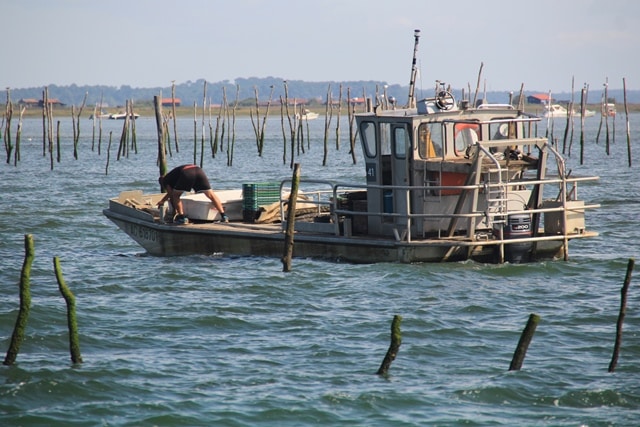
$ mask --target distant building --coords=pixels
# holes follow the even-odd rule
[[[548,94],[535,94],[527,97],[527,102],[530,104],[550,104],[555,100],[548,95]]]
[[[18,103],[23,106],[28,107],[43,107],[44,103],[44,101],[42,100],[38,100],[34,98],[22,98],[24,99],[20,99]],[[65,104],[61,102],[57,99],[52,98],[48,100],[50,106],[64,106]]]
[[[181,100],[178,98],[162,98],[161,101],[161,105],[164,107],[169,107],[174,105],[178,108],[181,104]]]
[[[19,105],[21,105],[27,107],[36,107],[39,105],[40,101],[34,98],[24,98],[19,100]]]

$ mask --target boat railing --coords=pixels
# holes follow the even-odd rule
[[[297,203],[304,203],[308,205],[312,205],[316,207],[316,214],[321,214],[332,210],[334,205],[331,199],[334,195],[333,182],[325,180],[301,179],[299,185],[303,188],[299,188],[298,193]],[[292,185],[292,179],[283,179],[280,184],[280,214],[283,225],[286,219],[286,205],[289,200],[290,189]],[[312,188],[306,188],[310,186]]]
[[[378,185],[328,181],[324,180],[300,180],[300,186],[316,185],[312,190],[301,190],[298,194],[306,196],[303,202],[317,205],[317,214],[330,215],[332,226],[328,227],[337,235],[341,233],[339,225],[341,218],[351,218],[359,216],[393,218],[398,225],[394,235],[397,240],[405,240],[410,242],[412,238],[411,232],[412,222],[421,219],[480,219],[488,217],[486,211],[475,210],[471,212],[449,213],[433,213],[413,212],[411,208],[411,196],[413,192],[453,190],[464,191],[485,191],[489,188],[504,189],[509,186],[519,185],[560,184],[562,188],[573,186],[572,192],[561,191],[557,200],[558,204],[551,206],[542,206],[529,209],[524,207],[518,210],[512,209],[503,211],[503,216],[523,214],[540,214],[552,212],[562,212],[566,223],[567,214],[576,210],[583,212],[589,209],[599,208],[600,204],[582,204],[578,207],[570,206],[568,202],[576,200],[578,183],[598,180],[598,176],[584,177],[576,177],[558,176],[541,179],[530,179],[497,183],[484,183],[468,185],[443,185],[409,186]],[[405,192],[407,202],[406,213],[351,209],[341,202],[347,194],[371,189],[386,191]],[[284,225],[284,204],[288,202],[288,197],[281,197],[281,218]],[[563,234],[551,238],[556,239],[569,236],[573,230],[565,229]],[[526,238],[532,240],[547,240],[551,237],[541,237]],[[282,189],[292,181],[286,178],[281,184]],[[472,240],[476,236],[466,236]],[[571,193],[571,200],[566,196]],[[285,190],[280,192],[285,195]]]

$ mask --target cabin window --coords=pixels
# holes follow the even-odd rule
[[[442,125],[439,123],[422,123],[418,129],[418,150],[420,158],[424,159],[431,158],[442,158],[443,154],[443,150]]]
[[[360,130],[361,132],[364,150],[367,157],[372,158],[376,157],[377,153],[376,144],[376,127],[374,122],[368,122],[366,121],[361,123]]]
[[[455,155],[459,157],[465,155],[467,148],[481,140],[480,135],[480,128],[479,124],[471,123],[454,123],[454,147]]]
[[[401,159],[406,158],[407,150],[411,145],[409,135],[405,127],[396,127],[394,130],[394,154],[396,158]]]
[[[391,154],[391,125],[388,123],[380,123],[380,154],[383,156]]]
[[[490,138],[493,140],[512,139],[516,139],[516,123],[512,122],[499,122],[497,123],[490,123],[489,128]]]

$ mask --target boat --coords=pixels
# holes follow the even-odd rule
[[[587,109],[585,109],[584,112],[584,117],[591,117],[595,116],[595,111]],[[575,115],[578,117],[580,117],[583,115],[581,110],[577,110]]]
[[[578,198],[578,185],[597,181],[598,176],[577,176],[567,171],[563,157],[547,139],[535,136],[536,124],[541,118],[519,110],[508,104],[481,104],[473,108],[468,99],[456,100],[451,92],[437,85],[432,97],[417,100],[414,95],[416,70],[415,59],[419,35],[417,29],[408,102],[405,108],[383,109],[381,104],[366,112],[357,114],[356,119],[364,160],[363,181],[350,183],[308,179],[289,178],[270,182],[248,182],[230,193],[218,192],[231,221],[224,224],[208,200],[197,194],[183,195],[184,208],[190,223],[185,225],[172,224],[164,209],[155,207],[162,194],[144,194],[139,190],[128,190],[111,199],[103,214],[153,256],[173,256],[193,254],[282,257],[287,236],[294,239],[293,256],[353,263],[416,263],[472,260],[493,263],[520,263],[549,259],[569,259],[568,245],[572,240],[596,237],[598,233],[587,228],[585,212],[600,206]],[[289,214],[288,205],[297,209]]]
[[[320,114],[311,111],[307,109],[306,109],[304,110],[303,110],[302,114],[296,113],[295,117],[297,118],[295,119],[309,120],[313,120],[318,118]]]
[[[602,108],[602,115],[605,116],[611,117],[615,117],[617,112],[615,103],[605,103]]]
[[[117,113],[113,113],[109,115],[109,119],[114,120],[123,120],[127,117],[127,113],[121,112]],[[132,113],[128,115],[130,119],[135,119],[139,118],[140,115],[136,113]]]
[[[563,106],[559,104],[553,104],[546,106],[544,111],[543,116],[547,118],[566,118],[569,114],[569,110]]]
[[[545,107],[545,112],[544,110],[543,116],[547,118],[567,118],[569,111],[567,108],[559,104],[552,104],[549,106]],[[585,109],[584,113],[584,117],[591,117],[595,115],[595,112],[592,110]],[[571,117],[581,117],[582,115],[581,111],[572,111]]]
[[[101,119],[106,119],[110,118],[111,114],[110,113],[106,113],[103,111],[95,114],[91,114],[89,117],[90,120]]]

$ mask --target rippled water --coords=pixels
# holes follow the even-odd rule
[[[598,174],[601,182],[579,187],[583,197],[603,205],[586,217],[591,228],[600,232],[598,239],[575,241],[570,248],[570,260],[519,265],[485,265],[476,263],[351,265],[295,258],[292,273],[285,274],[278,259],[198,256],[167,258],[149,257],[101,214],[108,198],[126,189],[156,190],[155,123],[146,117],[137,121],[138,152],[117,161],[113,145],[107,175],[105,140],[100,155],[91,149],[91,123],[83,120],[79,160],[72,158],[70,119],[63,118],[63,156],[51,171],[48,157],[42,157],[41,121],[26,120],[19,165],[0,163],[0,254],[3,264],[0,274],[0,350],[7,350],[18,309],[18,282],[24,256],[24,234],[34,235],[36,250],[31,279],[32,305],[26,337],[14,366],[0,366],[0,424],[16,426],[240,426],[361,425],[374,426],[462,425],[479,426],[508,425],[635,425],[640,417],[640,320],[636,287],[630,289],[622,349],[615,374],[607,372],[613,348],[620,295],[628,260],[638,254],[640,202],[637,166],[628,167],[623,120],[618,116],[616,141],[606,156],[603,136],[594,144],[599,118],[589,118],[585,166],[578,165],[576,138],[568,162],[574,174]],[[226,152],[204,160],[214,188],[237,188],[242,183],[289,177],[290,168],[282,163],[281,131],[275,118],[270,124],[267,154],[258,159],[249,119],[239,119],[233,167],[226,166]],[[343,121],[342,149],[336,151],[331,137],[328,166],[322,166],[322,118],[311,123],[312,149],[299,158],[304,176],[363,180],[363,164],[351,165]],[[64,299],[59,295],[51,261],[60,256],[64,279],[76,296],[83,364],[72,365],[69,355]],[[542,316],[521,371],[508,372],[513,353],[530,313]],[[386,378],[375,375],[388,347],[390,322],[395,314],[402,315],[402,346]],[[181,121],[181,151],[169,160],[170,167],[192,161],[192,120]],[[103,132],[119,139],[122,123],[106,121]],[[631,116],[634,150],[640,116]]]

